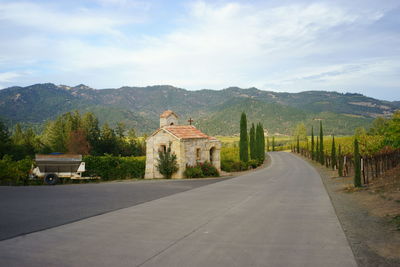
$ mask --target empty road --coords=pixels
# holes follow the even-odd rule
[[[45,230],[1,241],[0,246],[0,266],[249,266],[357,266],[355,260],[319,175],[309,164],[294,155],[283,152],[271,153],[272,161],[271,166],[245,175],[200,187],[143,203]]]

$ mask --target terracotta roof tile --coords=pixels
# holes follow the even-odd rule
[[[162,128],[166,130],[178,138],[182,139],[186,139],[205,138],[210,139],[210,137],[199,130],[195,127],[191,125],[177,125],[175,126],[166,126]]]
[[[163,112],[160,116],[160,118],[166,118],[170,116],[172,114],[176,116],[178,118],[177,114],[171,110],[167,110]]]

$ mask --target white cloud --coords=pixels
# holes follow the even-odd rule
[[[53,6],[22,2],[1,4],[0,9],[0,18],[12,26],[32,29],[21,36],[0,42],[0,70],[14,62],[15,68],[47,68],[45,79],[52,82],[70,84],[83,82],[98,88],[132,85],[169,84],[191,89],[210,88],[221,88],[233,85],[245,87],[256,86],[263,88],[286,90],[330,89],[334,86],[345,86],[350,89],[363,84],[359,81],[369,80],[369,84],[378,84],[381,77],[392,76],[381,83],[390,86],[400,82],[398,76],[398,57],[389,61],[390,55],[380,55],[380,50],[388,43],[400,43],[399,37],[391,36],[390,42],[381,35],[377,38],[369,34],[369,26],[383,18],[385,14],[382,10],[359,7],[355,9],[329,1],[309,4],[296,1],[290,5],[271,6],[260,4],[229,2],[217,4],[199,1],[189,4],[186,12],[171,14],[170,25],[160,32],[147,31],[147,26],[151,29],[156,23],[160,28],[165,21],[159,21],[147,2],[120,0],[93,0],[107,8],[93,9],[77,8],[64,11]],[[132,14],[123,7],[136,9]],[[352,37],[353,32],[360,34],[358,39]],[[146,24],[144,18],[152,20]],[[20,76],[28,81],[29,77]]]

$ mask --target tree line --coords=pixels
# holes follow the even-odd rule
[[[20,124],[17,124],[11,133],[4,122],[0,121],[0,158],[8,154],[13,160],[20,160],[26,157],[32,157],[37,153],[47,153],[56,152],[89,155],[103,155],[105,154],[127,156],[140,156],[145,154],[145,143],[137,138],[133,128],[129,129],[122,123],[118,123],[116,127],[112,128],[106,123],[100,127],[97,117],[91,112],[81,114],[77,111],[63,114],[52,121],[47,122],[42,132],[38,134],[31,128],[23,129]]]

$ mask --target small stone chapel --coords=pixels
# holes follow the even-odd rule
[[[154,178],[161,178],[163,177],[158,171],[156,166],[158,162],[159,154],[158,156],[160,150],[165,151],[170,144],[171,146],[171,152],[176,154],[179,170],[171,177],[177,179],[184,178],[184,172],[187,166],[194,166],[198,163],[202,163],[206,161],[212,163],[220,172],[220,158],[221,142],[215,138],[205,134],[192,125],[178,125],[178,115],[169,109],[160,115],[160,128],[158,129],[146,139],[146,159],[145,178],[149,179]],[[190,118],[189,123],[193,122]]]

